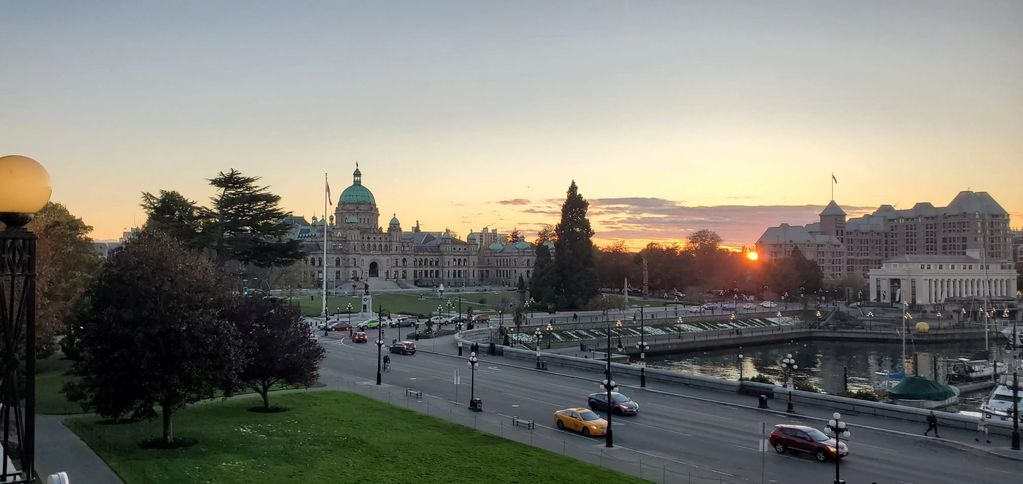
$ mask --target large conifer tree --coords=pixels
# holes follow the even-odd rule
[[[598,291],[595,267],[594,248],[592,241],[593,231],[587,217],[588,203],[579,193],[576,183],[572,181],[562,208],[562,219],[555,229],[557,239],[555,243],[554,260],[560,284],[557,293],[557,306],[562,309],[582,309]]]
[[[233,168],[226,173],[222,172],[209,183],[221,191],[218,195],[212,198],[212,215],[216,220],[216,240],[213,245],[217,253],[217,265],[221,266],[230,259],[263,267],[287,265],[304,256],[299,241],[285,238],[291,227],[282,219],[290,213],[279,208],[280,196],[270,192],[267,188],[255,185],[261,178],[245,176]]]

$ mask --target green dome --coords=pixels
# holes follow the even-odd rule
[[[389,223],[389,225],[400,225],[400,223],[398,219],[396,218],[396,214],[393,214],[392,218]]]
[[[365,187],[360,184],[355,185],[351,185],[342,192],[340,199],[340,203],[366,203],[375,204],[375,199],[372,193]]]
[[[490,243],[489,249],[493,251],[501,251],[504,247],[504,245],[499,242],[495,242],[491,244]]]
[[[357,167],[353,174],[353,184],[344,190],[340,195],[339,203],[369,203],[375,205],[375,199],[372,193],[365,187],[361,184],[361,172]]]
[[[519,241],[514,244],[514,248],[521,250],[529,249],[530,248],[530,244],[524,241]]]

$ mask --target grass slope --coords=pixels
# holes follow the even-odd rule
[[[63,353],[59,351],[48,357],[37,361],[36,376],[36,411],[40,414],[55,414],[60,415],[84,413],[78,404],[68,401],[62,391],[64,383],[71,377],[66,374],[72,366],[72,362],[64,357]]]
[[[193,446],[168,450],[142,449],[138,443],[161,435],[160,420],[127,424],[104,424],[95,416],[69,418],[68,425],[128,483],[214,482],[218,483],[285,482],[367,482],[464,483],[509,482],[645,482],[638,479],[484,433],[353,394],[329,391],[277,395],[273,402],[290,410],[274,414],[253,413],[245,410],[260,403],[258,399],[238,399],[189,407],[174,417],[175,435],[199,441]]]

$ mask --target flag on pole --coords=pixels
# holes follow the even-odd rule
[[[330,205],[333,206],[333,205],[329,183],[325,179],[327,200]]]
[[[832,178],[834,183],[837,184],[837,179],[833,173],[832,174]]]

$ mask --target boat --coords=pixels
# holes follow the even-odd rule
[[[939,409],[953,406],[958,403],[959,392],[957,388],[920,376],[908,376],[897,385],[888,391],[887,397],[890,402],[899,405],[928,409]]]
[[[1012,387],[1011,376],[1007,375],[1003,375],[1002,381],[995,388],[989,396],[987,402],[981,406],[981,410],[993,418],[1003,420],[1011,420],[1013,408],[1013,391]],[[1023,407],[1023,384],[1021,384],[1017,394],[1017,399],[1020,407]],[[1021,413],[1023,413],[1023,408],[1020,409]]]
[[[1023,345],[1023,327],[1016,327],[1015,341],[1013,335],[1013,330],[1016,325],[1004,325],[1000,332],[1011,342],[1009,343],[1016,346],[1013,347],[1020,347],[1020,345]]]
[[[946,360],[946,374],[949,382],[966,382],[992,378],[994,374],[994,367],[992,363],[986,360],[973,360],[965,358],[958,358]]]

